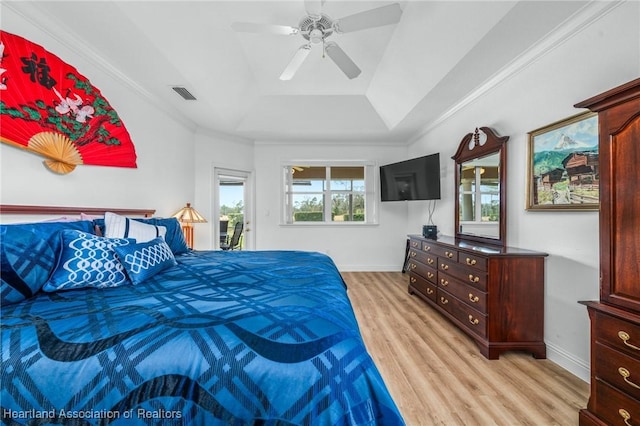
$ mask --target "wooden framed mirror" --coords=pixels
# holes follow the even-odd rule
[[[455,184],[455,235],[457,239],[472,241],[501,246],[506,246],[506,222],[507,218],[506,207],[506,144],[508,136],[501,137],[497,135],[488,127],[481,127],[464,136],[453,159],[456,163]]]

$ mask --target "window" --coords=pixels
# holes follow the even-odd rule
[[[368,224],[375,223],[375,196],[374,173],[375,169],[372,164],[364,163],[357,164],[351,163],[347,164],[337,163],[316,164],[302,163],[288,164],[283,167],[284,175],[284,214],[283,221],[287,224],[328,224],[361,223]]]

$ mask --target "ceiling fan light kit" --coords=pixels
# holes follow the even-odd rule
[[[324,51],[349,79],[355,78],[361,74],[361,70],[349,56],[334,41],[325,41],[335,32],[340,34],[398,23],[402,14],[399,2],[350,15],[340,19],[334,20],[322,12],[323,0],[305,0],[305,7],[307,14],[299,22],[298,27],[279,25],[239,22],[233,23],[232,27],[236,32],[267,33],[282,35],[292,35],[301,34],[309,43],[300,46],[287,66],[280,76],[280,80],[288,80],[292,79],[310,52],[313,44],[322,44]]]

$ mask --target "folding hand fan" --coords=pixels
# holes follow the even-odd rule
[[[98,90],[74,68],[40,46],[16,35],[0,31],[0,141],[34,152],[47,158],[44,163],[53,172],[63,174],[71,172],[80,164],[137,168],[135,149],[128,132],[116,112]]]

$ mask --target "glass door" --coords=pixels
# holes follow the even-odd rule
[[[215,195],[214,218],[218,218],[214,225],[214,247],[229,250],[238,250],[253,249],[252,226],[251,216],[252,212],[252,187],[249,172],[227,169],[215,168]]]

